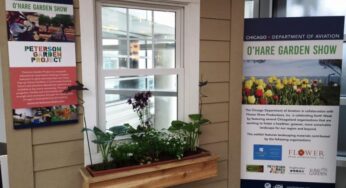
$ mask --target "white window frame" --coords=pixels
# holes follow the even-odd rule
[[[4,115],[5,113],[4,104],[3,87],[2,71],[2,67],[0,65],[0,142],[5,143],[6,143],[6,134],[5,119]],[[0,53],[0,64],[1,62],[1,51]]]
[[[182,107],[178,114],[181,113],[182,119],[185,120],[188,118],[188,114],[194,113],[198,113],[199,87],[198,88],[199,76],[199,45],[200,11],[200,0],[114,0],[109,2],[128,4],[138,3],[155,6],[168,6],[181,7],[183,11],[183,27],[181,36],[183,37],[183,41],[181,49],[183,49],[182,60],[184,68],[182,71],[184,76],[183,81],[179,82],[178,91],[182,91],[182,97],[179,103]],[[97,15],[96,8],[97,4],[96,0],[84,0],[79,4],[80,14],[81,52],[82,60],[82,76],[84,85],[90,90],[83,93],[84,105],[86,120],[88,128],[91,128],[99,124],[98,116],[97,113],[99,96],[98,95],[98,77],[97,72],[98,68],[97,43]],[[97,154],[97,149],[95,144],[91,144],[91,153],[93,157],[93,162],[99,162],[101,158]],[[86,138],[84,140],[85,164],[90,164],[89,156]],[[127,70],[124,72],[118,71],[119,75],[129,73],[129,71],[133,74],[140,74],[139,70]],[[165,69],[161,70],[152,70],[155,71],[159,71],[156,73],[165,73]],[[93,140],[93,135],[89,133],[90,140]]]

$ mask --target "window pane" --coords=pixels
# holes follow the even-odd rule
[[[338,139],[338,155],[346,157],[346,144],[345,140],[346,130],[346,116],[343,114],[346,114],[346,105],[341,105],[340,107],[339,118],[339,122]]]
[[[145,38],[152,37],[152,11],[135,9],[129,9],[129,37],[132,38]]]
[[[175,36],[176,24],[175,12],[169,12],[146,10],[109,7],[102,7],[102,38],[103,62],[103,69],[141,69],[164,68],[175,68],[176,64],[175,52],[176,48]],[[127,26],[127,21],[130,24]]]
[[[126,40],[108,39],[103,39],[102,41],[103,55],[103,69],[112,69],[127,68],[131,66],[128,62],[127,57],[128,52],[127,51],[127,42]]]
[[[154,50],[155,48],[155,68],[173,68],[176,66],[175,62],[175,42],[173,41],[157,41],[156,40]]]
[[[345,16],[346,14],[346,1],[344,0],[292,0],[287,0],[287,17],[292,17],[313,16]],[[346,33],[346,29],[345,27],[345,32],[343,33]],[[346,19],[345,22],[346,24]]]
[[[102,7],[102,37],[105,38],[118,38],[123,37],[121,38],[126,38],[127,32],[127,30],[126,9],[124,8],[106,7]]]
[[[346,114],[346,70],[346,44],[345,42],[343,48],[344,52],[344,56],[342,66],[342,72],[343,72],[341,84],[341,96],[342,94],[340,110],[339,115],[340,113],[339,118],[338,145],[338,155],[345,156],[346,158],[346,141],[345,137],[346,133],[346,116],[343,114]]]
[[[173,12],[168,12],[154,11],[154,35],[155,39],[175,40],[175,13]]]
[[[127,57],[122,57],[118,56],[117,52],[111,51],[104,51],[103,54],[103,69],[111,69],[128,68],[129,66],[129,65]]]
[[[346,43],[344,43],[343,48],[343,56],[342,71],[341,89],[341,96],[346,97]],[[346,125],[346,122],[345,123]]]
[[[244,19],[245,18],[254,18],[254,1],[252,0],[246,0],[245,3]]]
[[[126,103],[128,98],[133,97],[138,91],[150,90],[153,94],[151,101],[150,109],[155,128],[167,128],[172,120],[177,119],[177,75],[152,75],[150,76],[142,76],[112,77],[105,77],[105,84],[106,92],[105,90],[106,124],[106,128],[117,125],[121,125],[125,123],[129,123],[133,126],[137,126],[139,122],[137,115],[133,111],[131,106]]]
[[[153,68],[152,55],[152,41],[150,40],[131,40],[130,43],[130,58],[131,68],[135,68],[144,69]]]

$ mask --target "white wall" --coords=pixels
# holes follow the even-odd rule
[[[2,74],[2,70],[0,65],[0,142],[4,142],[5,144],[6,140],[5,127],[4,110],[4,105],[3,107],[4,103],[3,95]],[[0,60],[1,58],[1,53],[0,55]],[[1,66],[1,61],[0,64]]]

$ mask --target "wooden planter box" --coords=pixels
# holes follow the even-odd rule
[[[178,161],[173,161],[168,163],[148,166],[109,174],[95,177],[91,176],[89,172],[84,168],[80,170],[83,180],[83,188],[132,188],[136,187],[147,188],[152,188],[167,187],[191,182],[209,178],[212,177],[217,176],[217,163],[218,157],[214,155],[211,155],[190,159]]]

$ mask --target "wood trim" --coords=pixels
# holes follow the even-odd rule
[[[240,164],[241,142],[241,94],[242,72],[243,56],[242,58],[243,50],[244,10],[244,1],[232,0],[231,3],[231,33],[230,62],[230,86],[229,119],[230,123],[229,132],[229,162],[228,166],[229,171],[228,188],[240,188]]]
[[[31,129],[21,130],[13,130],[12,113],[11,99],[10,92],[10,85],[9,60],[6,17],[5,1],[0,1],[0,41],[1,67],[3,74],[4,102],[5,122],[6,130],[8,159],[9,175],[9,182],[11,188],[20,188],[24,187],[29,188],[34,188],[33,158],[32,145],[32,133]]]

